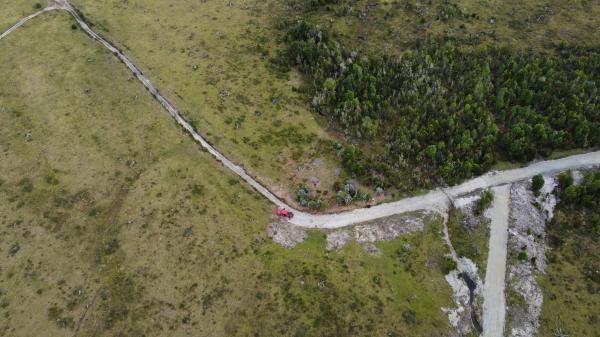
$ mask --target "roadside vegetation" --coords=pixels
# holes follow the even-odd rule
[[[544,299],[541,317],[541,336],[554,336],[558,331],[570,336],[600,336],[600,247],[597,243],[600,239],[600,172],[588,172],[580,185],[575,186],[570,172],[561,175],[559,186],[556,191],[559,201],[552,220],[548,226],[548,242],[551,248],[547,253],[548,263],[545,274],[539,277],[544,294]]]
[[[52,12],[37,19],[0,42],[3,51],[0,55],[0,119],[0,265],[0,335],[31,336],[43,331],[52,336],[182,336],[186,335],[261,336],[337,336],[341,334],[402,336],[411,333],[423,336],[442,335],[449,327],[441,307],[451,305],[451,292],[443,277],[444,261],[440,219],[426,223],[425,231],[378,244],[381,255],[369,255],[359,244],[352,244],[340,251],[326,253],[324,235],[313,232],[304,244],[289,250],[273,243],[265,233],[273,210],[271,205],[220,165],[177,126],[118,60],[78,30],[69,29],[73,21],[66,13]]]
[[[450,238],[455,249],[459,257],[465,257],[474,262],[478,269],[479,275],[482,279],[485,277],[487,263],[489,239],[489,220],[466,215],[460,209],[454,209],[449,216],[448,227]]]

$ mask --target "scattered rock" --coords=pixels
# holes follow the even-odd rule
[[[314,185],[315,187],[319,182],[319,181],[317,177],[313,176],[312,175],[309,179],[310,183]]]
[[[222,98],[229,97],[231,94],[232,93],[227,90],[221,90],[219,93],[219,97]]]
[[[578,170],[577,171],[573,171],[572,173],[574,180],[574,185],[580,185],[584,178],[584,173]]]
[[[556,201],[554,196],[550,194],[556,184],[556,178],[549,176],[544,176],[545,183],[537,199],[533,194],[530,181],[514,184],[511,190],[511,212],[509,226],[508,249],[514,255],[525,252],[527,259],[510,259],[507,275],[507,286],[513,294],[522,298],[517,302],[508,300],[508,306],[511,310],[510,319],[506,322],[507,336],[514,337],[537,336],[543,296],[542,291],[536,280],[538,273],[543,272],[546,266],[545,256],[546,248],[546,222],[551,219]]]
[[[292,248],[305,240],[307,236],[307,232],[299,227],[286,222],[282,223],[273,223],[269,224],[268,229],[268,234],[271,239],[275,242],[287,248]]]
[[[363,245],[363,248],[366,253],[373,255],[378,255],[380,254],[380,250],[377,248],[375,244],[371,243],[367,243]]]
[[[32,132],[30,131],[28,131],[25,136],[26,140],[28,141],[32,141]]]
[[[384,241],[391,240],[403,234],[415,232],[423,230],[424,224],[422,219],[409,215],[396,215],[373,222],[362,224],[355,227],[355,238],[358,243],[371,243],[379,241]]]
[[[464,336],[469,334],[472,331],[469,312],[470,292],[464,281],[461,277],[459,271],[455,270],[446,275],[445,278],[452,290],[453,296],[453,300],[456,306],[455,308],[442,308],[442,311],[447,314],[450,324],[454,329],[453,333],[459,336]]]
[[[332,232],[327,234],[326,244],[326,248],[328,251],[337,250],[343,248],[352,238],[351,233],[345,230],[340,230],[342,231],[338,231]]]
[[[320,167],[322,163],[322,160],[319,158],[318,158],[313,161],[313,165],[316,167]]]

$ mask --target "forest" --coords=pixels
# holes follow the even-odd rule
[[[441,184],[451,184],[472,176],[484,173],[499,161],[522,162],[551,155],[555,151],[597,147],[600,143],[599,87],[600,83],[600,48],[562,43],[555,45],[549,53],[503,47],[473,45],[455,38],[431,38],[415,40],[410,50],[400,56],[382,55],[373,56],[346,48],[324,27],[299,19],[280,25],[285,31],[285,48],[279,60],[287,66],[296,68],[305,76],[306,90],[314,110],[327,118],[334,127],[358,146],[346,146],[341,154],[344,166],[356,179],[373,186],[394,187],[401,191]]]

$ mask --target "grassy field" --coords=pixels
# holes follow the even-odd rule
[[[270,59],[276,56],[276,33],[272,24],[268,2],[233,2],[230,7],[226,1],[177,1],[176,6],[172,2],[137,0],[124,2],[79,0],[73,2],[100,33],[122,48],[149,76],[152,81],[180,108],[187,119],[226,155],[245,166],[277,194],[293,201],[291,195],[298,184],[314,176],[320,181],[314,189],[325,191],[331,188],[336,179],[337,159],[330,144],[332,137],[328,135],[302,95],[296,92],[301,79],[293,73],[282,73],[273,67]],[[315,166],[314,159],[320,159],[320,163]]]
[[[597,242],[600,237],[600,218],[597,206],[589,207],[590,201],[595,201],[600,193],[600,179],[596,178],[594,183],[589,175],[576,193],[583,196],[573,201],[569,200],[561,200],[558,206],[553,219],[548,225],[548,238],[550,249],[547,254],[548,266],[543,274],[538,277],[539,282],[544,294],[544,300],[542,308],[540,336],[547,337],[555,336],[559,329],[567,335],[572,336],[585,336],[596,337],[600,336],[600,247]]]
[[[441,272],[443,253],[439,219],[429,221],[424,232],[377,245],[383,254],[371,256],[355,243],[339,252],[326,253],[323,234],[313,232],[306,242],[288,251],[266,237],[266,227],[272,216],[272,206],[202,151],[171,119],[115,58],[71,25],[72,19],[59,11],[42,16],[0,42],[0,74],[0,184],[0,335],[14,336],[114,336],[365,336],[382,335],[445,336],[449,325],[440,308],[451,304],[450,292]]]
[[[349,0],[338,6],[330,6],[331,10],[304,14],[323,24],[331,26],[343,39],[346,44],[373,53],[395,53],[405,51],[415,39],[437,36],[443,36],[455,38],[470,42],[478,41],[484,44],[497,44],[523,48],[545,49],[549,45],[563,41],[586,44],[600,44],[600,5],[597,1],[581,0],[574,1],[548,0],[517,1],[486,0],[428,1],[403,0],[385,1],[359,0],[355,1]]]
[[[0,3],[0,8],[2,8],[2,13],[0,16],[0,32],[2,32],[21,19],[21,18],[31,14],[38,10],[36,3],[37,4],[45,4],[45,1],[23,0],[16,1],[6,0],[2,0]]]

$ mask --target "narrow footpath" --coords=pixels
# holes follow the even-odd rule
[[[510,185],[504,185],[493,189],[494,195],[494,201],[491,210],[491,227],[489,243],[489,250],[485,280],[483,292],[483,337],[502,337],[504,328],[506,311],[505,302],[505,281],[507,250],[509,212]]]

